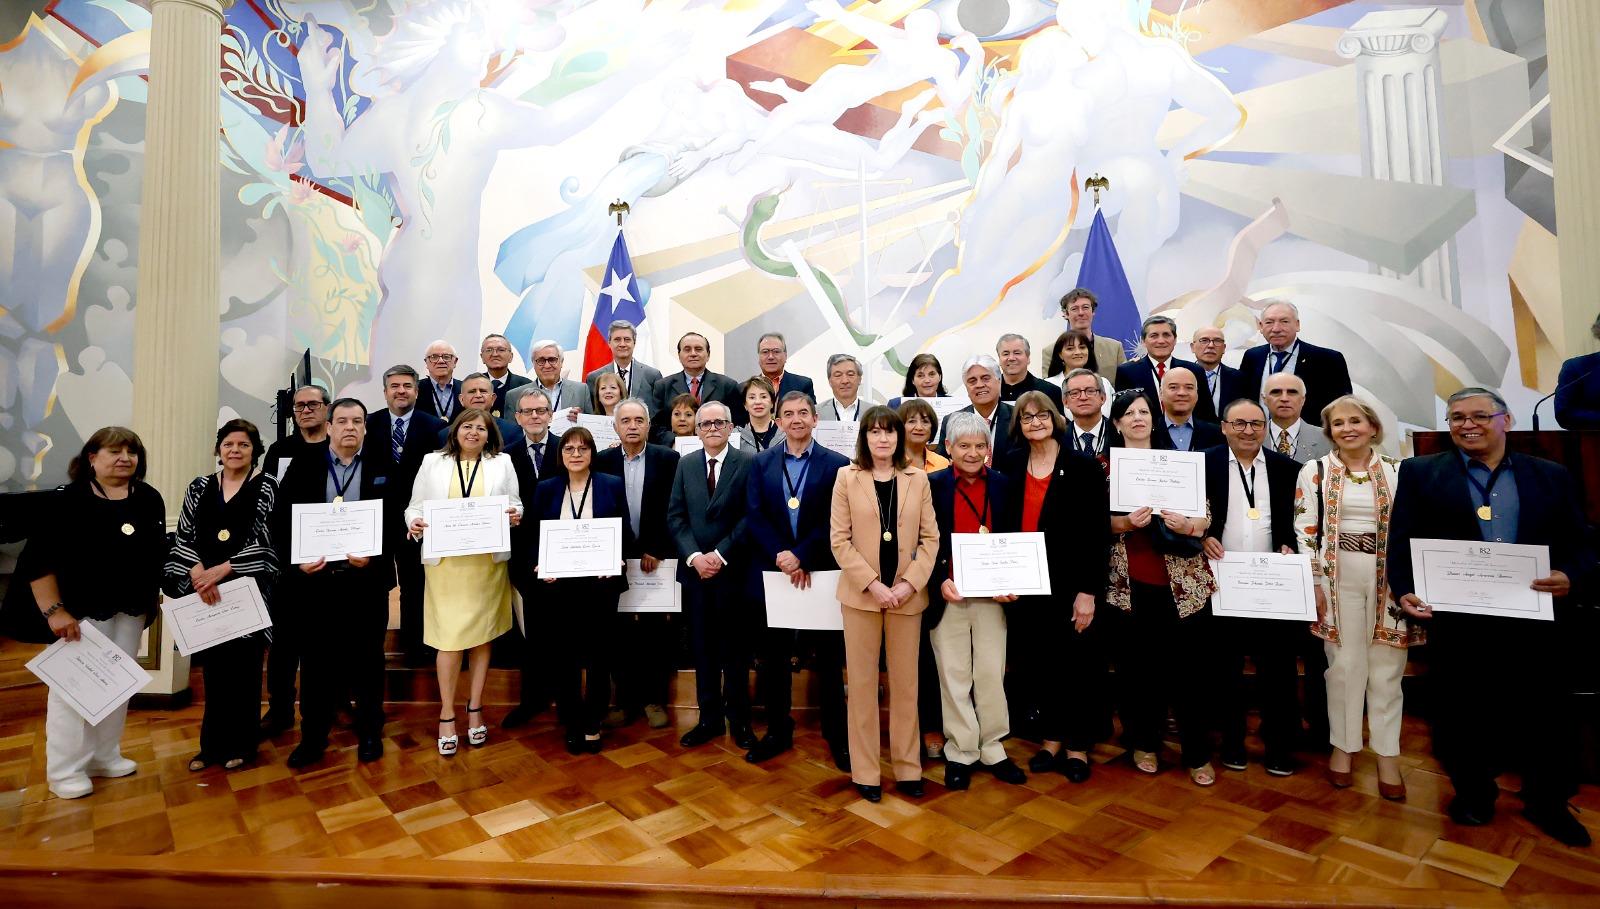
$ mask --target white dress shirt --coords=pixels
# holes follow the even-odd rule
[[[1260,517],[1252,521],[1247,513],[1250,506],[1239,462],[1231,448],[1228,453],[1228,502],[1227,517],[1220,541],[1226,552],[1272,552],[1270,495],[1265,458],[1259,454],[1243,472],[1245,477],[1251,479],[1254,492],[1255,508],[1259,509]]]

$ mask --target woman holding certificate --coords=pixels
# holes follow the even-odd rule
[[[470,651],[467,715],[469,745],[480,746],[487,741],[488,731],[482,715],[481,697],[489,666],[491,641],[512,627],[511,590],[507,564],[511,550],[446,556],[424,554],[425,577],[423,642],[437,650],[436,669],[442,704],[439,720],[438,753],[452,756],[460,744],[454,716],[455,697],[465,651]],[[516,527],[522,511],[515,468],[510,456],[500,457],[502,440],[495,420],[485,409],[462,408],[448,428],[443,450],[425,455],[416,477],[406,515],[411,538],[425,540],[428,524],[424,519],[425,503],[482,496],[506,496],[509,525]]]
[[[867,409],[861,420],[855,461],[838,472],[832,497],[830,545],[841,572],[837,593],[842,605],[848,679],[848,714],[852,777],[862,797],[874,803],[881,800],[878,680],[880,647],[886,649],[890,703],[890,752],[897,789],[913,797],[923,792],[917,731],[918,657],[922,613],[928,605],[927,587],[939,548],[939,533],[926,474],[906,464],[904,424],[897,413],[881,404]]]
[[[600,753],[602,723],[610,703],[610,657],[619,596],[628,588],[620,556],[614,573],[610,576],[547,578],[545,602],[554,605],[543,615],[552,641],[558,715],[567,726],[565,744],[569,754]],[[545,532],[551,522],[621,518],[624,553],[634,549],[624,479],[592,471],[597,446],[590,431],[580,425],[562,435],[560,451],[566,474],[541,481],[536,488],[532,514],[536,536]],[[537,561],[540,547],[536,539],[532,547]]]
[[[214,452],[220,462],[220,471],[198,477],[190,483],[183,503],[174,546],[165,567],[165,593],[174,598],[198,593],[202,601],[212,605],[220,600],[219,583],[240,578],[253,578],[263,601],[268,603],[278,572],[278,556],[271,542],[270,525],[278,488],[275,477],[254,471],[264,451],[257,426],[237,418],[219,428]],[[205,697],[199,752],[188,762],[188,770],[197,772],[220,762],[227,771],[239,768],[257,756],[263,651],[270,632],[257,632],[209,647],[195,655],[204,675]]]
[[[1204,693],[1214,674],[1209,651],[1209,600],[1217,588],[1200,546],[1210,522],[1205,518],[1191,518],[1170,510],[1155,513],[1147,506],[1126,514],[1111,513],[1113,537],[1107,603],[1120,611],[1116,650],[1117,677],[1123,689],[1121,713],[1125,740],[1137,770],[1154,775],[1159,770],[1158,755],[1169,707],[1179,726],[1183,763],[1195,785],[1209,786],[1215,783]],[[1119,393],[1109,415],[1120,437],[1112,442],[1113,447],[1171,450],[1173,446],[1150,398],[1140,389]]]
[[[55,636],[71,642],[80,639],[80,624],[94,627],[132,659],[158,606],[167,545],[162,496],[144,481],[147,464],[141,439],[128,428],[106,426],[91,435],[69,467],[69,483],[62,488],[45,524],[31,537],[19,561],[14,582],[28,582],[37,605]],[[79,715],[63,693],[50,689],[45,724],[48,789],[60,799],[80,798],[94,791],[90,777],[121,777],[137,772],[137,763],[121,755],[120,742],[128,707],[124,701],[96,725]]]
[[[1401,684],[1410,644],[1421,643],[1422,635],[1398,608],[1386,608],[1386,560],[1391,506],[1397,487],[1399,462],[1374,451],[1383,438],[1383,427],[1373,407],[1349,394],[1333,401],[1322,410],[1322,430],[1337,450],[1307,463],[1301,470],[1295,496],[1296,528],[1300,551],[1310,555],[1319,617],[1311,632],[1323,639],[1329,667],[1325,674],[1331,745],[1327,776],[1334,788],[1351,787],[1353,758],[1363,750],[1363,707],[1377,759],[1380,795],[1389,800],[1404,800],[1406,792],[1398,763],[1402,706]]]

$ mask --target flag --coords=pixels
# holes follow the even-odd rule
[[[626,320],[638,328],[645,319],[645,296],[635,275],[622,231],[619,227],[605,271],[600,292],[597,298],[592,324],[586,338],[583,368],[583,376],[611,362],[613,358],[609,345],[608,330],[612,320]]]
[[[1096,295],[1098,303],[1092,327],[1095,335],[1114,338],[1130,350],[1140,339],[1141,316],[1102,211],[1097,210],[1087,239],[1076,285],[1089,289]]]

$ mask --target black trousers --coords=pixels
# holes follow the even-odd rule
[[[613,636],[619,653],[611,672],[616,685],[616,704],[631,716],[636,715],[647,705],[667,705],[670,700],[670,683],[677,670],[678,640],[677,616],[665,613],[618,613],[615,619]]]
[[[1524,803],[1531,808],[1557,808],[1577,793],[1578,738],[1567,671],[1584,649],[1565,639],[1563,622],[1544,622],[1443,612],[1430,619],[1428,687],[1432,704],[1433,748],[1460,798],[1473,806],[1492,807],[1498,792],[1495,777],[1504,770],[1518,770],[1522,774]]]
[[[301,688],[302,742],[325,743],[340,703],[348,694],[355,702],[355,731],[362,738],[381,736],[384,719],[384,642],[388,618],[388,591],[374,591],[372,579],[347,570],[333,570],[324,577],[312,577],[296,587],[290,608],[298,613],[304,651],[301,658]]]
[[[1060,742],[1070,751],[1090,751],[1095,744],[1110,737],[1110,698],[1106,656],[1107,626],[1116,622],[1119,610],[1101,605],[1089,627],[1080,633],[1074,628],[1071,597],[1028,597],[1011,604],[1006,611],[1011,635],[1027,637],[1028,658],[1018,679],[1019,685],[1033,691],[1040,714],[1040,738]]]
[[[385,543],[393,553],[400,595],[400,620],[399,637],[402,652],[414,661],[432,657],[435,651],[423,643],[423,625],[425,570],[421,562],[421,544],[403,535]]]
[[[219,644],[197,654],[205,687],[205,702],[200,734],[200,755],[210,762],[224,762],[236,758],[251,759],[257,752],[262,675],[263,639],[253,636]]]
[[[274,622],[273,639],[267,649],[266,672],[268,695],[268,713],[275,717],[283,717],[292,723],[297,693],[297,681],[301,660],[301,618],[296,610],[286,604],[274,606],[272,613]],[[298,570],[298,566],[291,566],[291,570]]]
[[[1169,707],[1178,724],[1183,765],[1191,770],[1207,763],[1211,758],[1210,725],[1206,702],[1215,673],[1210,624],[1212,619],[1208,609],[1180,619],[1168,587],[1132,583],[1132,611],[1118,615],[1116,667],[1121,690],[1122,743],[1131,750],[1160,751]]]
[[[1320,749],[1329,739],[1329,723],[1325,677],[1328,666],[1323,640],[1308,632],[1296,647],[1304,668],[1301,712],[1306,730],[1306,741],[1318,743]]]
[[[520,705],[539,713],[549,707],[554,697],[553,666],[553,652],[560,645],[542,623],[541,617],[551,614],[554,602],[553,586],[540,580],[532,580],[516,586],[523,600],[523,627],[521,633],[519,688]]]
[[[811,678],[817,685],[823,735],[829,743],[839,748],[847,748],[846,706],[844,688],[844,641],[842,632],[767,628],[761,635],[761,662],[757,672],[757,692],[766,713],[768,734],[789,734],[793,728],[791,659],[800,647],[815,652]]]
[[[559,579],[550,585],[549,603],[558,608],[543,610],[553,634],[549,649],[559,719],[570,733],[598,734],[611,701],[610,670],[618,592],[613,584],[595,579]]]
[[[683,603],[689,626],[696,677],[697,698],[701,723],[719,725],[725,720],[734,725],[748,725],[750,716],[749,677],[752,659],[752,621],[749,614],[749,598],[742,579],[725,569],[708,581],[694,578],[683,584]]]
[[[939,677],[930,637],[931,628],[925,620],[921,626],[918,663],[918,717],[920,732],[924,735],[936,733],[942,737],[944,729]]]
[[[1243,750],[1247,729],[1248,701],[1244,677],[1245,658],[1249,658],[1255,669],[1255,692],[1261,715],[1259,733],[1268,756],[1288,756],[1294,749],[1301,728],[1297,694],[1297,659],[1302,637],[1313,638],[1305,622],[1225,617],[1213,617],[1212,622],[1218,660],[1217,701],[1217,723],[1225,750]]]

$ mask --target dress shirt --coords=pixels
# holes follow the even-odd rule
[[[816,444],[813,438],[808,444],[805,450],[798,456],[791,453],[785,444],[782,468],[787,479],[784,491],[787,506],[787,499],[790,495],[790,489],[794,490],[793,495],[797,497],[804,493],[804,480],[809,479],[808,466]],[[798,536],[798,527],[799,509],[787,508],[792,535]]]
[[[326,460],[325,503],[332,503],[337,495],[342,495],[345,501],[358,501],[361,497],[362,469],[360,452],[356,453],[350,462],[339,461],[331,448],[323,454]],[[342,484],[348,476],[348,481],[342,494],[338,492],[338,487],[335,482],[335,469],[339,470],[338,477]],[[334,463],[340,465],[335,468]]]
[[[1255,502],[1254,507],[1259,509],[1260,517],[1254,521],[1249,518],[1248,511],[1251,507],[1241,475],[1240,463],[1231,448],[1227,456],[1228,507],[1225,525],[1219,541],[1227,552],[1271,552],[1273,548],[1271,532],[1271,498],[1267,471],[1263,456],[1258,455],[1243,472],[1251,481]]]
[[[1181,423],[1173,423],[1169,417],[1165,423],[1175,448],[1181,451],[1190,451],[1194,432],[1193,422],[1192,418]]]
[[[713,476],[713,465],[715,465],[714,474],[717,478],[718,488],[720,488],[723,481],[722,470],[727,455],[728,447],[726,446],[714,456],[707,453],[707,462],[706,477]],[[687,561],[691,564],[701,555],[705,554],[702,550],[691,553]],[[717,550],[712,550],[713,554],[723,561],[725,568],[728,561],[725,555]]]
[[[843,406],[835,399],[834,404],[835,410],[840,421],[854,421],[858,420],[861,412],[861,399],[858,397],[853,404],[851,410],[851,416],[845,417]]]
[[[1221,415],[1223,404],[1228,403],[1220,400],[1221,365],[1208,369],[1201,365],[1208,393],[1219,416]]]
[[[993,504],[988,501],[987,468],[971,480],[958,476],[955,483],[956,493],[952,518],[952,533],[980,533],[980,527],[992,527],[994,521]]]
[[[1285,372],[1293,374],[1296,368],[1298,359],[1298,339],[1295,340],[1286,351],[1281,351],[1270,346],[1263,366],[1262,385],[1264,386],[1266,378],[1277,372]],[[1288,354],[1281,369],[1274,369],[1274,365],[1282,353]]]
[[[561,395],[564,388],[563,384],[559,378],[556,384],[553,388],[547,387],[540,381],[535,381],[535,387],[544,393],[550,402],[551,409],[553,414],[560,410]]]
[[[541,479],[543,449],[553,442],[551,434],[547,431],[541,439],[537,440],[524,438],[533,468],[535,481]]]
[[[1085,430],[1075,422],[1070,422],[1068,426],[1074,450],[1091,455],[1097,454],[1106,428],[1106,420],[1102,418],[1097,421],[1092,429]],[[1086,433],[1089,437],[1087,449],[1084,446],[1084,437]]]
[[[630,525],[635,538],[639,538],[641,526],[641,518],[642,500],[645,482],[645,459],[646,449],[641,447],[640,452],[632,457],[623,450],[623,470],[627,503],[629,512]]]
[[[1283,454],[1281,446],[1282,435],[1287,434],[1289,438],[1289,450],[1287,454],[1292,457],[1297,448],[1300,429],[1304,424],[1303,420],[1297,419],[1295,423],[1286,429],[1269,420],[1268,425],[1271,433],[1266,446]]]
[[[1517,542],[1517,528],[1520,515],[1520,499],[1511,462],[1512,454],[1506,453],[1495,476],[1486,465],[1460,453],[1469,477],[1469,490],[1474,511],[1485,503],[1491,506],[1491,518],[1487,521],[1478,516],[1477,520],[1485,542],[1512,543]],[[1488,491],[1487,503],[1480,490],[1480,486]],[[1475,485],[1471,478],[1477,479]]]
[[[614,362],[613,367],[623,385],[625,398],[632,395],[631,376],[633,366],[623,367]]]
[[[442,385],[435,383],[431,392],[433,396],[436,410],[436,415],[446,422],[450,421],[459,404],[454,392],[453,382],[447,382]]]

